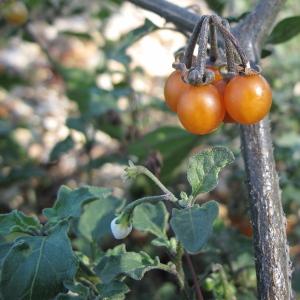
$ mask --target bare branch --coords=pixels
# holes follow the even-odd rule
[[[282,208],[280,190],[276,171],[268,119],[266,118],[258,124],[247,126],[241,126],[241,140],[250,198],[251,217],[254,231],[254,241],[256,268],[258,283],[258,298],[265,300],[291,300],[291,270],[285,228],[285,219]],[[263,42],[273,25],[276,16],[285,0],[262,0],[247,17],[242,20],[233,30],[233,34],[238,38],[241,45],[245,50],[249,59],[255,62],[259,61],[261,47]],[[183,8],[178,7],[163,0],[127,0],[148,10],[155,12],[180,28],[191,31],[199,18],[199,16]]]
[[[235,29],[236,36],[240,37],[246,35],[248,40],[255,44],[257,49],[256,57],[259,58],[260,56],[260,49],[262,46],[264,41],[270,32],[274,24],[275,19],[282,6],[286,0],[261,0],[256,6],[250,14],[249,14],[243,19],[241,21]]]
[[[199,20],[200,17],[196,14],[186,9],[173,4],[163,0],[129,0],[127,1],[133,3],[138,6],[155,13],[164,18],[169,22],[174,23],[178,28],[192,32],[194,26]]]

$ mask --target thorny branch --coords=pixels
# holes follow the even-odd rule
[[[241,126],[241,141],[247,175],[250,200],[251,216],[254,232],[254,243],[256,268],[258,283],[258,298],[272,300],[287,300],[292,298],[291,283],[291,269],[285,229],[285,219],[282,207],[280,191],[273,153],[272,143],[268,118],[266,118],[257,124],[248,126]],[[262,46],[274,23],[275,19],[285,0],[261,0],[248,15],[237,24],[232,32],[245,50],[248,58],[254,62],[258,63]],[[174,23],[179,29],[192,31],[200,16],[184,8],[175,5],[163,0],[127,0],[147,10],[157,13],[168,21]]]

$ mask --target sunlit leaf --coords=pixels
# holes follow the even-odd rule
[[[200,193],[204,193],[210,191],[216,187],[218,180],[218,175],[221,170],[228,164],[233,163],[234,159],[233,153],[228,149],[224,147],[214,147],[214,148],[207,150],[201,152],[191,157],[188,164],[187,175],[188,180],[192,188],[193,195],[195,196]]]

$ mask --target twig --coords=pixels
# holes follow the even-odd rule
[[[197,296],[197,300],[204,300],[200,287],[197,277],[197,275],[194,268],[191,257],[190,256],[188,253],[185,253],[185,255],[187,262],[189,268],[191,273],[195,288],[196,296]]]

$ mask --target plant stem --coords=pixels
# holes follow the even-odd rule
[[[168,195],[168,200],[172,202],[177,202],[178,199],[175,196],[170,190],[168,190],[166,186],[162,184],[162,182],[150,171],[145,167],[143,166],[136,166],[137,170],[137,171],[139,174],[143,174],[145,175],[155,183],[165,194],[164,196]]]
[[[141,198],[140,198],[130,203],[123,209],[122,214],[130,216],[132,213],[135,207],[143,203],[156,203],[160,201],[169,201],[174,202],[170,199],[169,194],[165,194],[163,195],[152,196],[148,196]]]
[[[178,280],[180,288],[183,293],[188,300],[189,298],[189,294],[187,288],[185,277],[185,274],[183,269],[182,258],[184,253],[184,249],[181,243],[179,241],[177,244],[177,251],[175,256],[173,260],[174,264],[175,264],[178,275]]]
[[[195,288],[196,296],[197,296],[197,300],[204,300],[199,283],[197,277],[197,275],[194,268],[191,257],[190,256],[188,253],[185,253],[185,255],[187,262],[189,268],[192,276]]]

